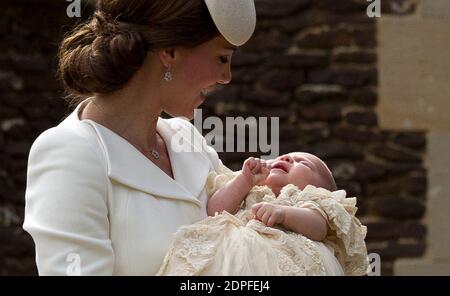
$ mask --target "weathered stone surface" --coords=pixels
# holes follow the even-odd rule
[[[294,151],[306,151],[313,152],[313,150],[309,144],[307,144],[303,143],[299,141],[291,142],[293,141],[289,142],[281,142],[280,145],[280,155],[281,155],[293,152]]]
[[[2,190],[0,190],[0,197],[2,201],[5,201],[15,190],[11,181],[8,176],[8,175],[7,171],[3,170],[0,170],[0,188],[2,188]]]
[[[364,203],[364,198],[360,195],[364,192],[362,188],[361,183],[352,181],[345,181],[337,180],[336,183],[338,189],[342,189],[346,190],[347,196],[348,197],[355,197],[355,195],[358,199],[357,204],[358,209],[360,209],[362,204]],[[357,215],[362,215],[361,210],[359,210]],[[333,172],[333,176],[336,178],[335,174]]]
[[[17,110],[7,106],[2,106],[2,108],[0,110],[0,120],[10,119],[15,117],[17,114]]]
[[[279,132],[280,141],[291,141],[291,140],[296,138],[303,137],[303,134],[299,126],[293,125],[284,125],[280,127]]]
[[[366,0],[342,0],[338,1],[328,0],[316,0],[318,1],[314,1],[314,6],[324,10],[332,10],[332,11],[349,13],[350,12],[358,12],[365,13],[367,8],[368,4]]]
[[[376,253],[380,255],[382,262],[385,260],[393,260],[397,258],[406,257],[418,257],[424,254],[426,247],[425,241],[421,240],[410,240],[406,242],[389,241],[382,243],[367,243],[368,253]]]
[[[399,15],[404,15],[412,13],[416,10],[419,1],[417,0],[383,0],[385,1],[380,1],[381,3],[381,13]]]
[[[424,165],[423,163],[415,162],[416,163],[408,162],[396,162],[387,166],[390,173],[390,174],[394,176],[401,175],[409,173],[413,171],[418,171],[424,169]]]
[[[378,96],[377,91],[375,88],[371,87],[367,87],[365,88],[361,88],[355,89],[349,92],[349,101],[352,103],[365,106],[374,106],[377,104],[378,100]]]
[[[374,218],[367,219],[362,219],[362,223],[367,226],[368,231],[367,234],[367,240],[379,240],[396,239],[401,237],[406,238],[415,238],[421,240],[425,240],[426,228],[423,224],[418,221],[413,220],[407,221],[402,221],[390,219]]]
[[[254,67],[247,68],[245,67],[233,71],[232,76],[232,80],[234,83],[245,84],[250,84],[255,82],[259,77],[260,70]]]
[[[341,141],[335,140],[331,140],[329,141],[323,141],[315,144],[313,149],[316,155],[322,159],[341,158],[354,159],[358,159],[362,157],[361,151],[358,146],[352,145]]]
[[[281,121],[286,120],[291,117],[292,113],[292,110],[288,108],[284,107],[273,107],[269,108],[261,107],[254,107],[251,111],[247,111],[244,115],[248,117],[253,116],[257,118],[260,117],[278,117]],[[228,116],[232,116],[232,113],[228,115]]]
[[[288,106],[291,96],[287,93],[280,93],[270,89],[260,88],[255,88],[244,90],[242,96],[242,102],[249,102],[253,103],[262,104],[266,106],[275,106],[273,107]]]
[[[241,89],[237,86],[233,85],[229,85],[228,87],[221,88],[216,90],[209,94],[208,93],[207,99],[203,102],[205,103],[200,106],[200,108],[206,107],[210,107],[214,105],[219,101],[226,101],[230,102],[237,101],[241,98]]]
[[[327,125],[323,123],[315,123],[313,124],[300,124],[298,127],[299,137],[303,142],[308,143],[312,143],[324,140],[324,139],[328,138],[330,133]]]
[[[311,4],[312,0],[294,0],[296,1],[288,0],[277,0],[277,6],[270,0],[256,0],[255,5],[258,17],[263,18],[276,18],[289,16],[293,15],[297,13],[301,10],[307,8]]]
[[[340,85],[346,87],[360,87],[377,84],[377,71],[373,68],[342,67],[337,68],[323,69],[318,69],[312,70],[307,73],[307,82],[314,84],[333,84]]]
[[[341,120],[341,106],[334,104],[322,104],[315,106],[309,106],[305,107],[301,106],[299,108],[299,114],[304,118],[308,120],[333,122]]]
[[[348,124],[353,125],[358,125],[372,127],[377,125],[378,121],[376,113],[372,110],[368,109],[365,110],[361,109],[356,109],[352,108],[343,111],[343,116]]]
[[[380,141],[382,137],[379,132],[378,129],[370,128],[363,126],[340,125],[334,128],[333,134],[340,138],[344,140],[348,140],[348,141],[361,143],[368,144],[368,143]]]
[[[345,161],[340,161],[340,162],[329,165],[330,169],[332,172],[335,179],[340,181],[341,182],[345,181],[347,182],[354,179],[355,174],[357,170],[356,166],[353,162]]]
[[[301,68],[314,67],[325,66],[330,63],[330,58],[329,54],[325,51],[319,50],[293,50],[288,54],[280,54],[272,55],[265,60],[265,66],[269,67],[282,68]]]
[[[264,60],[270,57],[265,57],[261,55],[244,51],[245,50],[239,50],[233,55],[232,62],[232,67],[236,68],[241,67],[247,67],[256,65],[256,66],[260,64],[262,60]]]
[[[426,143],[426,136],[424,132],[398,132],[394,137],[393,142],[401,146],[404,146],[415,149],[421,149],[425,147]]]
[[[323,48],[330,49],[343,46],[347,47],[351,46],[370,47],[368,48],[374,47],[376,43],[375,32],[374,28],[371,26],[354,26],[343,24],[335,26],[324,26],[307,29],[299,33],[295,38],[296,45],[302,48]]]
[[[373,85],[377,85],[377,73],[376,69],[369,67],[370,68],[364,67],[348,66],[344,67],[344,66],[326,69],[316,69],[312,70],[307,73],[307,82],[313,84],[333,84],[340,85],[346,87],[359,87]]]
[[[403,175],[399,176],[392,176],[388,178],[377,181],[366,185],[366,192],[367,196],[382,196],[399,194],[404,192],[406,184],[408,177]]]
[[[333,50],[332,55],[332,62],[338,64],[372,64],[376,62],[376,53],[372,50],[362,49],[354,47],[347,48],[345,47],[341,47]]]
[[[344,101],[347,96],[345,92],[341,86],[335,85],[313,85],[305,84],[296,89],[294,98],[297,101],[304,104],[310,104],[322,102],[335,102]]]
[[[301,69],[300,71],[284,70],[279,69],[270,71],[263,75],[261,80],[264,86],[268,88],[280,91],[291,91],[295,89],[304,82],[304,73]]]
[[[370,147],[370,152],[379,157],[393,162],[412,163],[420,163],[422,160],[421,155],[418,154],[411,151],[407,150],[407,148],[402,148],[394,145],[388,144],[377,144]]]
[[[315,153],[323,157],[331,169],[339,187],[347,190],[348,196],[358,197],[358,217],[373,216],[379,221],[369,225],[369,240],[371,244],[390,240],[386,246],[377,248],[382,252],[382,274],[392,272],[392,261],[399,256],[420,256],[426,227],[420,222],[427,188],[427,175],[423,160],[426,147],[425,133],[419,132],[382,131],[378,128],[376,115],[378,74],[376,70],[376,19],[367,17],[365,9],[369,3],[364,0],[256,0],[258,23],[254,36],[234,54],[232,62],[233,83],[210,95],[202,106],[205,116],[255,117],[264,116],[280,118],[280,154],[295,151],[305,151]],[[28,150],[35,138],[43,131],[57,124],[71,110],[61,98],[63,86],[55,78],[57,44],[66,30],[79,19],[68,19],[65,14],[66,3],[59,1],[48,5],[39,0],[3,0],[0,27],[0,64],[3,68],[0,72],[0,122],[6,128],[0,132],[0,204],[23,209]],[[0,274],[36,274],[33,245],[31,239],[0,232]],[[218,152],[225,165],[240,171],[244,159],[250,156],[258,157],[265,153]],[[398,14],[409,13],[408,0],[382,0],[383,13]],[[368,148],[377,144],[381,147],[393,144],[400,152],[409,151],[420,158],[412,160],[383,149],[376,155]],[[15,233],[21,233],[22,213],[19,222],[9,227]],[[23,124],[12,124],[17,117],[23,119]],[[419,241],[404,242],[400,238],[414,238]],[[82,18],[86,18],[92,11],[85,9]],[[401,162],[389,160],[385,157],[402,158]],[[371,245],[368,250],[378,250]],[[46,18],[35,18],[44,14]]]
[[[357,180],[362,181],[376,180],[386,176],[387,170],[384,166],[375,163],[370,161],[360,161],[362,162],[357,162],[355,165],[355,173],[353,177]]]
[[[395,196],[393,197],[384,197],[376,198],[372,204],[371,208],[382,217],[402,219],[408,218],[413,219],[417,219],[422,217],[425,211],[425,206],[423,202],[416,199]]]
[[[7,141],[7,144],[4,151],[7,154],[14,157],[26,157],[28,154],[32,144],[28,141],[23,140],[19,141]]]
[[[288,48],[291,44],[291,38],[285,34],[279,31],[271,29],[267,32],[261,31],[256,31],[252,37],[245,45],[245,50],[251,52],[257,53],[274,52],[280,52],[284,50],[282,49]]]
[[[4,133],[0,131],[0,153],[2,153],[5,145],[5,138]]]
[[[366,14],[362,14],[357,12],[353,13],[345,13],[347,14],[340,13],[338,14],[332,11],[316,9],[309,9],[300,12],[296,15],[284,17],[281,23],[279,19],[267,18],[259,18],[258,23],[258,27],[262,29],[269,29],[276,28],[286,33],[295,34],[307,28],[327,26],[335,27],[344,24],[351,25],[357,27],[367,25],[374,25],[375,21],[373,18],[368,18]]]
[[[427,175],[423,172],[419,171],[416,171],[409,174],[406,181],[405,188],[406,192],[417,196],[418,195],[420,196],[425,195],[428,187]]]

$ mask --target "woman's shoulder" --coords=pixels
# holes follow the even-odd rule
[[[97,153],[101,154],[101,147],[94,128],[87,122],[81,121],[74,121],[67,117],[64,121],[57,125],[44,131],[36,138],[31,147],[30,152],[30,158],[32,155],[57,151],[61,153],[69,153],[78,158],[84,154],[97,154]]]

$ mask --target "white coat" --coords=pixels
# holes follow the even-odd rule
[[[190,122],[182,119],[158,119],[157,130],[165,141],[171,161],[174,178],[173,180],[122,137],[92,120],[80,120],[78,114],[80,107],[87,103],[86,99],[59,125],[44,132],[34,142],[30,152],[28,165],[24,229],[32,236],[36,246],[36,262],[40,275],[154,275],[158,270],[175,232],[180,226],[197,222],[206,216],[207,195],[205,189],[206,179],[210,170],[219,170],[223,166],[216,152],[206,144],[202,136]],[[193,152],[180,152],[170,144],[176,139],[191,148],[196,147]]]

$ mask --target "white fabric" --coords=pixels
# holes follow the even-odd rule
[[[44,132],[38,137],[31,148],[28,165],[24,229],[31,234],[36,246],[36,262],[40,275],[65,275],[74,270],[73,258],[80,258],[80,275],[154,275],[158,270],[172,240],[173,234],[180,226],[197,222],[206,216],[206,205],[207,195],[204,187],[209,172],[223,166],[217,154],[211,147],[207,147],[203,137],[190,122],[180,119],[159,119],[156,128],[166,142],[171,161],[174,179],[167,175],[124,139],[105,127],[90,120],[79,120],[78,113],[80,106],[87,104],[87,99],[59,125]],[[179,135],[190,146],[202,146],[203,152],[175,152],[170,142]]]
[[[354,215],[356,211],[356,198],[345,198],[346,193],[342,190],[333,192],[309,185],[302,191],[290,183],[284,187],[277,198],[267,186],[254,186],[234,216],[225,211],[191,225],[183,226],[175,235],[175,239],[165,258],[158,275],[187,275],[266,276],[345,275],[364,275],[368,267],[367,249],[364,240],[367,230]],[[262,201],[287,206],[314,208],[323,214],[331,229],[323,242],[313,241],[300,234],[288,231],[280,227],[267,227],[261,222],[254,219],[251,209],[253,205]],[[210,196],[234,177],[235,173],[222,170],[218,175],[216,170],[210,174],[206,188]]]

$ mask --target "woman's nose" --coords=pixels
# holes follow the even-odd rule
[[[219,81],[220,84],[229,84],[231,82],[232,78],[231,69],[228,68],[226,71],[221,74],[221,79]]]

